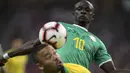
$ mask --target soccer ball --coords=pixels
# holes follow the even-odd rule
[[[61,24],[57,22],[49,22],[45,24],[44,25],[40,30],[39,33],[39,39],[42,44],[45,43],[47,43],[51,45],[56,49],[61,48],[65,43],[67,39],[67,32],[64,26]]]

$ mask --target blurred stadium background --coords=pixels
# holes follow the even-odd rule
[[[78,2],[80,0],[0,0],[0,42],[2,45],[5,51],[9,49],[10,49],[11,44],[10,46],[12,40],[16,38],[21,38],[25,41],[23,42],[34,39],[39,36],[38,35],[39,28],[45,23],[49,21],[62,21],[68,23],[73,23],[73,19],[74,20],[72,15],[74,4]],[[108,51],[112,56],[116,67],[121,68],[130,69],[130,31],[129,33],[130,27],[130,0],[88,0],[94,5],[95,9],[95,19],[91,25],[89,29],[89,31],[93,32],[96,35],[103,41],[108,49]],[[32,62],[33,61],[29,60],[26,69],[26,73],[40,73],[39,71]],[[104,73],[103,71],[98,68],[95,64],[92,64],[91,69],[92,73]]]

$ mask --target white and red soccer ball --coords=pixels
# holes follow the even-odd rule
[[[51,45],[56,49],[61,48],[65,43],[67,39],[67,32],[64,26],[61,24],[57,22],[49,22],[45,24],[44,25],[40,30],[39,33],[39,39],[41,43],[47,43]]]

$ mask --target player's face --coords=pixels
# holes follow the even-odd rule
[[[21,39],[16,39],[12,41],[12,48],[15,49],[19,48],[23,43],[23,40]]]
[[[56,52],[54,48],[50,46],[48,46],[38,52],[37,55],[37,56],[39,63],[38,65],[40,69],[42,69],[44,70],[42,71],[47,70],[54,72],[58,72],[61,68],[62,67],[63,69],[63,64],[59,56]]]
[[[81,22],[85,23],[89,23],[93,20],[93,16],[94,14],[93,13],[94,9],[91,3],[89,2],[80,2],[76,4],[75,7],[75,14],[74,12],[75,19],[78,23],[83,23]],[[83,24],[81,24],[81,25],[82,25]]]

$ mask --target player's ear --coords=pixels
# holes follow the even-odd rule
[[[95,14],[92,14],[92,20],[94,20],[94,18]]]
[[[40,63],[36,63],[36,64],[40,70],[43,70],[44,68]]]

